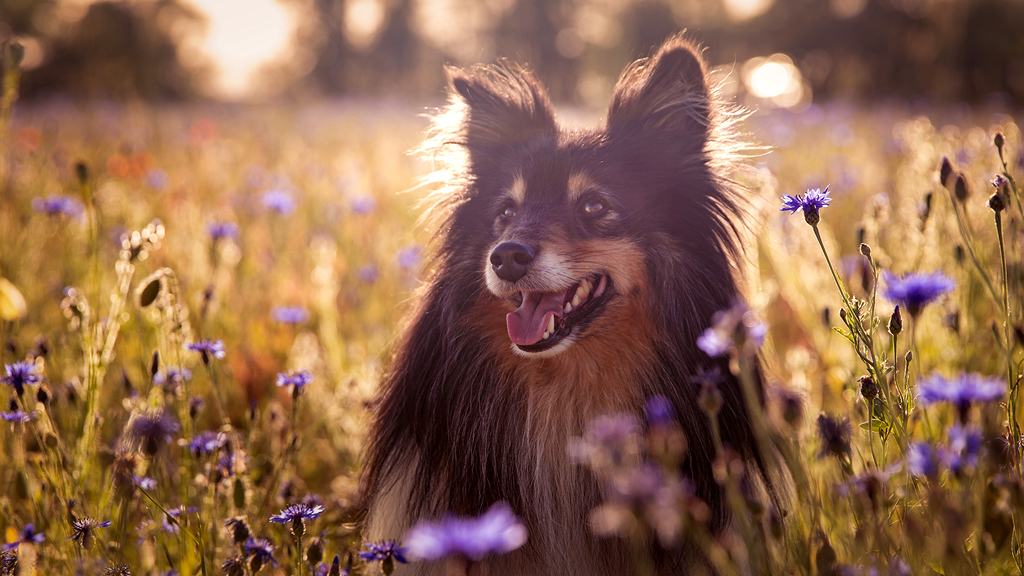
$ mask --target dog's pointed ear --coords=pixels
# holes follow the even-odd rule
[[[447,74],[451,88],[451,106],[460,112],[462,142],[469,150],[471,157],[498,150],[504,147],[555,136],[558,130],[554,115],[554,111],[546,92],[540,83],[529,71],[510,64],[469,69],[447,68]]]
[[[707,133],[710,121],[711,103],[706,68],[697,47],[691,42],[677,35],[665,42],[652,57],[636,61],[623,72],[615,87],[609,109],[607,121],[609,128],[629,126],[645,129]]]

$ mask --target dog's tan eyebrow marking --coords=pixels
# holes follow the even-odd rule
[[[571,173],[568,179],[567,186],[567,195],[570,202],[575,202],[586,192],[596,187],[596,183],[586,174],[581,172]]]
[[[522,175],[516,175],[508,189],[509,197],[518,205],[522,205],[525,199],[526,189],[526,184]]]

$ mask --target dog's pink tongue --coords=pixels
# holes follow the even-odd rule
[[[548,313],[561,313],[564,301],[564,294],[560,292],[543,293],[537,292],[523,292],[523,302],[517,310],[507,315],[507,322],[508,334],[513,342],[520,345],[528,345],[537,343],[542,339],[543,333],[547,327]]]

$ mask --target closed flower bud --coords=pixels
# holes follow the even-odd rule
[[[1000,153],[1005,143],[1004,135],[1000,132],[997,132],[994,137],[994,143]]]
[[[948,185],[949,178],[953,171],[952,165],[948,158],[944,156],[941,163],[939,176],[940,178],[940,184],[945,187]]]
[[[859,249],[861,254],[869,259],[871,256],[871,247],[865,243],[861,243]]]
[[[860,392],[863,397],[870,402],[878,396],[878,388],[873,379],[869,376],[864,376],[859,379],[860,385]]]
[[[151,377],[155,377],[155,375],[159,372],[160,366],[160,359],[158,351],[154,351],[153,354],[150,367],[150,373]]]
[[[840,318],[846,323],[847,313],[845,308],[841,308],[839,312]]]
[[[970,195],[966,178],[963,173],[958,173],[956,183],[955,181],[954,193],[957,200],[964,203]]]
[[[906,355],[905,359],[908,364],[913,360],[914,355],[912,350],[909,350]]]
[[[712,417],[716,416],[722,405],[723,400],[716,384],[712,382],[708,382],[702,386],[699,396],[699,402],[701,407],[705,413]]]
[[[1005,209],[1005,203],[1000,193],[997,192],[990,197],[987,204],[990,209],[997,214],[1001,212]]]
[[[902,332],[903,326],[902,318],[899,305],[896,305],[893,313],[890,318],[888,326],[888,331],[894,336],[898,335]]]
[[[80,161],[75,163],[75,171],[80,184],[84,185],[88,182],[89,172],[88,167],[84,162]]]

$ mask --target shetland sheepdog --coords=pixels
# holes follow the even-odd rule
[[[730,307],[739,297],[737,271],[745,212],[741,189],[729,178],[740,149],[729,108],[718,100],[700,51],[679,35],[624,70],[615,87],[603,127],[577,130],[560,129],[545,89],[529,71],[511,64],[448,70],[450,100],[438,114],[422,150],[440,165],[433,178],[441,185],[426,209],[436,228],[431,272],[417,295],[376,398],[363,481],[367,512],[364,536],[369,540],[398,540],[416,520],[481,514],[497,501],[506,501],[526,525],[530,540],[519,550],[472,565],[471,574],[621,575],[629,572],[630,550],[621,539],[596,537],[588,526],[588,513],[602,501],[595,475],[569,458],[567,445],[598,415],[624,412],[642,415],[645,400],[656,393],[670,399],[688,441],[688,452],[680,470],[708,506],[713,531],[729,524],[728,505],[712,470],[715,452],[708,416],[699,406],[695,372],[718,367],[726,377],[719,387],[723,402],[719,415],[724,444],[763,468],[738,381],[729,375],[728,360],[712,359],[695,344],[717,311]],[[695,554],[651,544],[659,573],[685,573]],[[398,567],[398,574],[442,574],[444,564],[417,563]]]

